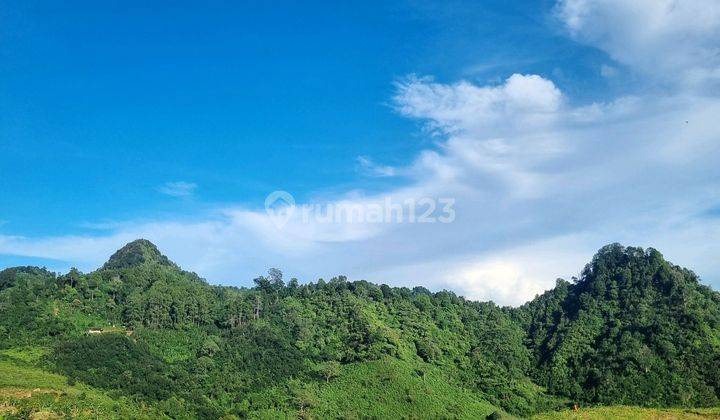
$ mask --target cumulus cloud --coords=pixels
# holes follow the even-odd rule
[[[272,265],[282,267],[288,274],[307,280],[339,274],[397,285],[424,285],[432,289],[450,288],[471,298],[491,299],[501,304],[518,304],[553,286],[556,277],[575,276],[598,248],[610,242],[657,247],[676,263],[692,267],[708,280],[720,279],[720,243],[720,219],[706,217],[720,202],[720,128],[715,121],[720,113],[720,99],[710,91],[699,92],[693,75],[704,74],[702,83],[707,83],[716,63],[710,54],[717,27],[711,18],[717,7],[702,1],[675,3],[665,1],[629,2],[563,0],[557,10],[573,37],[602,49],[619,62],[639,72],[650,72],[652,59],[660,60],[658,70],[671,72],[672,86],[646,94],[620,97],[608,102],[574,106],[553,81],[540,75],[514,74],[499,84],[480,85],[469,81],[442,83],[427,77],[410,76],[397,84],[394,105],[401,116],[423,122],[437,142],[402,167],[382,167],[368,157],[357,161],[362,168],[376,175],[402,174],[408,181],[402,186],[375,193],[357,191],[301,203],[280,229],[267,213],[242,205],[219,208],[192,221],[123,222],[103,236],[31,238],[0,236],[0,253],[66,260],[89,270],[100,265],[112,251],[133,238],[144,237],[156,242],[172,259],[214,281],[243,284]],[[387,207],[386,197],[406,209],[423,199],[454,198],[454,223],[397,223],[305,218],[300,206],[341,207],[362,212]],[[689,24],[689,12],[706,5],[697,27]],[[660,53],[671,46],[687,46],[687,52]],[[194,192],[194,183],[174,190]],[[697,58],[709,54],[706,64]]]
[[[527,128],[541,126],[551,122],[553,117],[562,104],[562,93],[552,82],[537,75],[512,74],[503,84],[495,86],[479,86],[463,81],[451,85],[436,83],[429,77],[421,78],[414,75],[397,84],[397,93],[394,99],[400,113],[410,117],[427,119],[432,122],[431,127],[447,133],[457,132],[459,130],[499,130],[504,131],[510,128]]]
[[[529,246],[522,246],[460,262],[445,270],[443,277],[450,288],[463,291],[468,298],[481,301],[493,300],[506,304],[519,305],[552,288],[557,278],[577,276],[580,270],[592,256],[576,237],[561,237],[550,240],[542,241]]]
[[[197,189],[197,184],[183,181],[178,181],[174,182],[168,182],[158,188],[158,191],[163,194],[168,195],[174,197],[178,197],[185,198],[190,197],[194,195]]]

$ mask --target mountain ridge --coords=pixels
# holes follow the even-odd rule
[[[500,307],[491,302],[470,301],[449,291],[431,292],[424,288],[393,287],[338,277],[313,283],[285,282],[279,269],[257,278],[252,289],[209,284],[171,262],[149,241],[138,239],[119,249],[102,269],[86,274],[75,271],[59,276],[44,270],[29,268],[2,270],[0,294],[0,351],[18,352],[30,345],[48,350],[40,366],[84,384],[139,400],[164,412],[207,418],[307,416],[359,417],[368,403],[376,404],[375,415],[418,417],[420,407],[438,417],[482,417],[493,410],[523,416],[574,404],[630,404],[656,407],[720,405],[720,382],[714,373],[720,371],[720,294],[701,284],[695,273],[666,261],[657,250],[609,245],[600,249],[576,280],[559,280],[555,287],[518,308]],[[471,411],[451,405],[451,401],[483,401]],[[429,397],[435,391],[457,394],[447,398]]]

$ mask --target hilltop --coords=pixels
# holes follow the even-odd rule
[[[312,283],[286,282],[278,269],[254,279],[255,287],[247,289],[211,285],[174,264],[147,240],[135,240],[117,251],[101,269],[84,275],[76,270],[60,275],[27,266],[0,271],[0,376],[28,374],[48,382],[48,388],[73,395],[92,394],[99,404],[97,411],[63,397],[50,404],[42,394],[23,399],[15,392],[23,380],[0,386],[0,403],[18,412],[52,408],[54,413],[88,410],[96,415],[113,417],[110,398],[122,400],[131,415],[180,418],[267,417],[481,418],[491,414],[525,416],[579,404],[619,404],[658,407],[696,407],[717,405],[720,392],[720,298],[691,271],[668,263],[657,250],[610,245],[601,249],[583,271],[579,279],[558,282],[556,287],[519,308],[501,308],[491,302],[472,302],[445,290],[434,294],[422,287],[400,288],[337,277]],[[90,328],[101,329],[105,334],[86,334]]]
[[[164,255],[160,251],[153,243],[145,239],[138,239],[127,244],[113,254],[103,266],[104,270],[129,268],[149,263],[155,263],[166,266],[177,267],[176,264],[171,261]]]

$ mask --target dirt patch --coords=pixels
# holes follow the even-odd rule
[[[18,409],[14,406],[6,403],[0,403],[0,418],[5,414],[13,415],[17,413]]]
[[[37,411],[39,412],[35,412],[30,415],[30,419],[35,420],[42,420],[59,419],[63,417],[50,411]]]

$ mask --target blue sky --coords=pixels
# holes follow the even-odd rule
[[[615,241],[669,249],[671,257],[698,270],[709,283],[718,279],[717,248],[681,250],[677,242],[717,240],[718,130],[710,124],[718,99],[718,8],[712,1],[690,1],[678,8],[669,1],[614,2],[569,0],[530,2],[266,2],[76,2],[60,5],[29,1],[6,1],[0,8],[0,264],[41,263],[63,270],[74,264],[87,271],[102,263],[102,256],[133,236],[150,237],[178,262],[218,283],[243,284],[272,265],[307,280],[343,273],[380,282],[448,287],[470,296],[516,303],[562,276],[571,275],[604,243]],[[279,232],[260,231],[263,201],[274,190],[290,191],[299,203],[365,202],[387,196],[437,196],[448,193],[457,199],[458,221],[451,226],[333,227],[331,234],[317,227]],[[594,201],[604,196],[615,204],[604,209]],[[664,126],[674,119],[689,126]],[[458,172],[448,178],[439,166]]]

